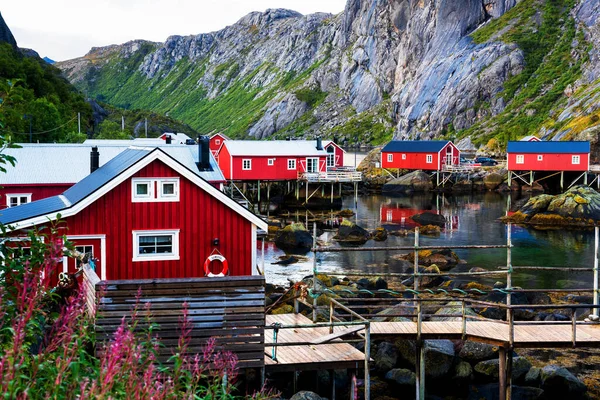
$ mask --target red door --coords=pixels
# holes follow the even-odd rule
[[[102,239],[98,238],[89,239],[71,238],[67,239],[72,242],[76,250],[81,253],[84,253],[89,261],[90,265],[94,266],[96,274],[102,279],[103,266],[102,253]],[[82,261],[69,257],[66,262],[66,268],[68,273],[75,273]]]

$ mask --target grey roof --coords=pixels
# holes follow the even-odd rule
[[[433,152],[437,153],[449,143],[447,140],[443,141],[404,141],[400,140],[398,141],[392,141],[387,144],[382,150],[382,152],[398,152],[417,153],[421,152],[428,153]]]
[[[284,140],[262,141],[247,141],[229,140],[224,142],[230,154],[236,156],[323,156],[328,154],[325,151],[316,149],[316,140],[294,140],[290,141]]]
[[[6,185],[33,184],[72,184],[80,181],[90,174],[90,154],[92,146],[98,146],[100,155],[100,167],[133,145],[138,146],[159,147],[181,163],[192,169],[191,164],[198,161],[198,146],[174,145],[166,145],[162,139],[142,139],[140,140],[88,140],[82,144],[20,144],[21,148],[15,149],[6,149],[4,153],[14,156],[18,162],[15,168],[9,166],[7,173],[2,175],[0,183]],[[210,182],[224,182],[225,179],[211,153],[210,162],[213,170],[200,172],[201,177]]]
[[[203,172],[198,171],[189,150],[176,146],[165,148],[129,148],[119,154],[93,173],[83,179],[60,195],[36,201],[19,206],[0,210],[0,223],[8,224],[48,214],[57,213],[78,203],[104,186],[154,151],[162,151],[181,164],[199,177],[204,179]]]

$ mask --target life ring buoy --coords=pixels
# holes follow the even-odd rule
[[[223,256],[219,254],[214,254],[209,256],[206,260],[204,264],[204,269],[206,277],[223,277],[227,275],[228,271],[228,263],[227,259]],[[210,270],[210,265],[212,261],[220,261],[222,265],[222,271],[218,274],[213,274]]]

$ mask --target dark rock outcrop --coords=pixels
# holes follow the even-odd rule
[[[422,225],[435,225],[443,228],[446,222],[446,218],[442,215],[431,212],[425,212],[425,213],[413,215],[411,218],[416,222]]]
[[[399,194],[404,193],[425,192],[433,189],[433,184],[429,175],[421,171],[414,171],[393,180],[383,185],[382,192],[385,194]]]
[[[278,231],[275,238],[275,243],[278,248],[287,250],[302,249],[309,250],[313,244],[313,237],[306,229],[303,224],[291,224]]]
[[[4,42],[9,44],[15,49],[17,49],[17,43],[12,33],[7,25],[4,20],[1,14],[0,15],[0,42]]]
[[[337,233],[334,238],[335,240],[346,243],[351,244],[363,244],[367,242],[371,238],[371,234],[363,228],[355,224],[348,220],[344,220],[340,226]]]

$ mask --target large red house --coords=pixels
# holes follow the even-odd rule
[[[391,141],[382,150],[381,166],[385,169],[431,170],[436,171],[441,171],[447,165],[460,165],[460,150],[450,141]]]
[[[324,149],[320,140],[310,141],[301,140],[295,141],[243,141],[229,140],[224,142],[218,153],[218,161],[220,169],[227,180],[240,181],[281,181],[298,179],[299,173],[317,173],[326,171],[328,154]]]
[[[589,170],[590,148],[590,143],[583,141],[513,141],[508,143],[507,150],[507,167],[509,171],[578,171],[583,172]]]
[[[237,276],[256,274],[256,238],[258,229],[267,230],[267,223],[204,180],[192,158],[185,158],[172,149],[165,148],[131,148],[120,153],[97,170],[59,195],[18,206],[0,210],[0,223],[11,226],[13,238],[26,237],[25,230],[34,227],[41,227],[60,214],[68,229],[66,236],[80,252],[93,254],[96,259],[96,272],[102,280],[201,277],[210,273],[219,274],[225,264],[211,259],[216,255],[224,257],[228,265],[228,274]],[[74,272],[75,260],[64,258],[63,271]]]
[[[21,144],[19,148],[7,149],[3,152],[16,158],[16,168],[9,167],[6,174],[2,174],[0,184],[0,209],[16,206],[60,194],[90,174],[91,168],[90,155],[94,147],[97,149],[97,167],[101,166],[132,146],[151,147],[161,146],[169,149],[169,153],[176,157],[189,163],[192,156],[194,162],[198,162],[201,156],[201,146],[195,145],[167,145],[161,139],[139,139],[135,140],[89,140],[82,144]],[[204,156],[209,157],[210,168],[205,168],[199,172],[202,178],[208,181],[216,187],[220,187],[225,180],[215,160],[206,151]]]

